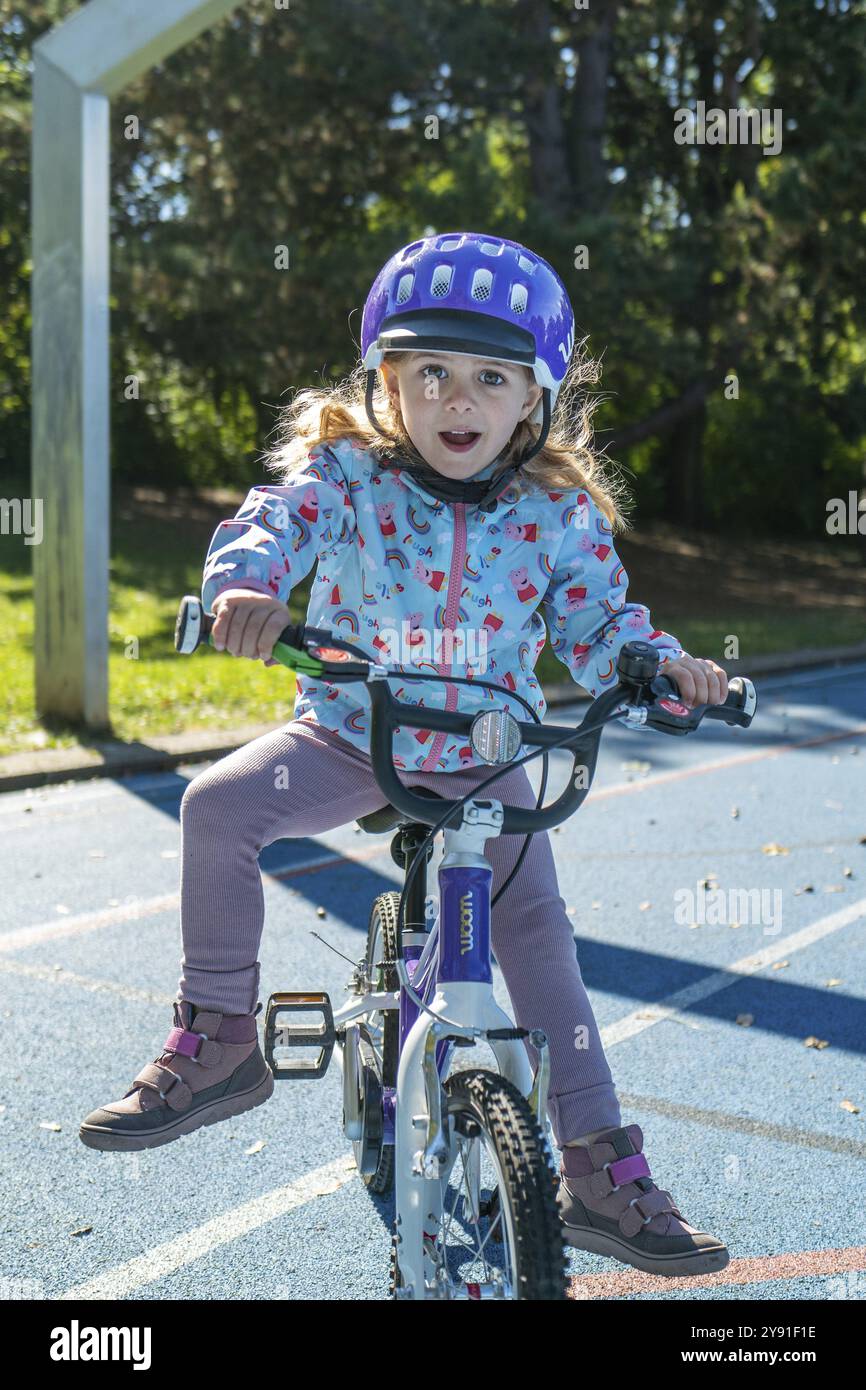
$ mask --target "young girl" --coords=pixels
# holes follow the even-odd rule
[[[525,720],[516,692],[542,717],[547,706],[533,671],[549,626],[554,652],[592,696],[616,682],[616,653],[630,639],[650,641],[687,704],[723,702],[726,674],[712,661],[691,658],[667,632],[653,628],[647,608],[626,602],[627,577],[612,545],[613,527],[626,525],[590,446],[589,409],[577,396],[594,369],[573,355],[574,316],[565,287],[548,262],[518,243],[482,234],[456,233],[426,237],[396,252],[380,271],[367,298],[362,323],[362,364],[337,390],[304,391],[286,408],[285,439],[267,458],[281,481],[253,488],[235,517],[218,526],[206,558],[202,594],[217,648],[271,665],[273,643],[289,620],[288,594],[317,562],[306,622],[341,632],[407,677],[391,685],[397,698],[423,707],[474,712],[501,702]],[[258,1044],[259,944],[265,915],[258,853],[277,838],[319,835],[388,804],[373,776],[369,752],[369,695],[363,685],[332,685],[300,676],[293,721],[222,758],[190,783],[182,799],[181,908],[183,959],[173,1026],[160,1056],[141,1070],[123,1097],[87,1115],[79,1134],[90,1147],[123,1151],[156,1146],[266,1101],[274,1082]],[[575,954],[572,926],[559,890],[548,834],[533,836],[513,883],[492,911],[491,940],[520,1027],[543,1029],[550,1045],[549,1112],[561,1151],[560,1211],[570,1243],[657,1273],[706,1273],[728,1264],[724,1243],[686,1223],[670,1197],[651,1178],[639,1125],[623,1126],[616,1092]],[[492,772],[465,740],[439,732],[404,728],[395,733],[395,768],[404,785],[426,787],[447,797],[463,796]],[[488,840],[494,896],[524,846],[520,836]],[[537,797],[522,767],[498,779],[495,795],[505,804],[535,806]],[[492,680],[503,693],[450,682],[411,681],[412,670]]]

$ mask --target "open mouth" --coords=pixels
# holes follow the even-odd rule
[[[448,449],[455,452],[466,452],[473,447],[480,437],[480,432],[468,431],[445,431],[439,433],[439,437]]]

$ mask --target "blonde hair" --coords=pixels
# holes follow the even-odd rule
[[[370,424],[365,407],[366,371],[361,361],[345,380],[328,388],[302,388],[280,411],[276,426],[277,444],[262,455],[260,462],[284,484],[305,464],[314,447],[351,436],[378,461],[399,453],[401,466],[429,468],[408,436],[399,407],[384,387],[382,372],[377,373],[372,407],[387,436],[379,435]],[[550,491],[585,489],[610,522],[613,531],[630,529],[631,523],[621,507],[632,500],[627,485],[607,472],[610,461],[593,449],[591,417],[603,397],[588,398],[583,388],[599,380],[601,363],[583,354],[584,341],[577,345],[553,410],[548,437],[542,449],[520,469],[511,484],[521,496],[535,488]],[[518,421],[494,478],[538,438],[540,427]],[[382,359],[390,365],[405,353],[388,352]]]

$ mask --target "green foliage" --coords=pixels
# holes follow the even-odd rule
[[[866,245],[862,170],[866,161],[866,17],[860,4],[803,0],[686,6],[674,0],[618,8],[608,48],[593,41],[610,8],[602,1],[578,12],[569,0],[419,0],[408,6],[381,0],[332,0],[284,9],[251,0],[144,76],[112,104],[112,456],[117,478],[161,484],[249,486],[286,392],[343,376],[356,362],[361,307],[373,276],[397,245],[430,229],[483,228],[528,242],[556,265],[570,287],[581,337],[604,363],[599,439],[631,473],[640,517],[663,515],[696,524],[821,535],[827,498],[861,485],[866,434]],[[0,322],[0,453],[18,467],[29,453],[29,171],[31,51],[36,38],[79,9],[78,0],[36,0],[25,8],[0,2],[1,282],[8,306]],[[753,144],[681,145],[673,139],[675,112],[699,102],[782,110],[783,149],[770,157]],[[654,425],[655,412],[684,400],[702,382],[707,397],[676,424]],[[726,399],[725,378],[736,373],[740,396]],[[589,248],[589,268],[577,268],[581,246]]]

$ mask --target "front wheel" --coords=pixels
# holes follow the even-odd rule
[[[538,1122],[525,1097],[503,1076],[486,1070],[472,1068],[452,1074],[443,1084],[443,1122],[449,1125],[452,1163],[440,1179],[442,1209],[437,1231],[425,1231],[425,1290],[413,1296],[428,1299],[464,1299],[563,1300],[567,1297],[566,1246],[556,1201],[557,1176]],[[398,1299],[403,1289],[395,1222],[391,1259],[390,1296]]]

